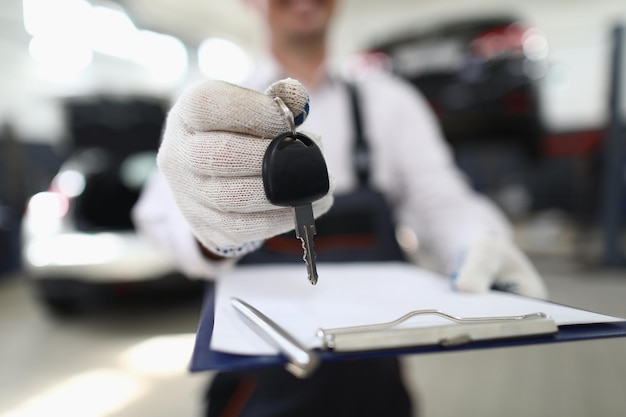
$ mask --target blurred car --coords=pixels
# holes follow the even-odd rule
[[[63,163],[47,191],[36,194],[29,200],[22,224],[22,243],[23,269],[34,285],[40,299],[53,313],[64,314],[76,312],[103,295],[123,296],[148,283],[167,287],[186,288],[193,283],[177,273],[168,257],[161,253],[135,231],[130,214],[143,185],[155,168],[155,151],[138,151],[123,156],[101,148],[88,148],[76,152]]]
[[[444,135],[455,146],[461,146],[466,143],[497,141],[518,144],[526,151],[535,156],[538,152],[538,142],[541,132],[540,110],[536,82],[544,74],[548,49],[547,41],[539,29],[508,16],[498,16],[446,22],[420,29],[409,28],[371,45],[363,54],[361,61],[382,65],[415,85],[428,101],[439,118]]]
[[[19,224],[19,218],[15,210],[9,206],[3,205],[0,199],[0,280],[16,271],[20,269],[20,263]]]

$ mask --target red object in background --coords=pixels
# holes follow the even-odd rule
[[[506,53],[522,53],[523,49],[523,42],[524,34],[528,31],[529,27],[516,23],[494,27],[480,33],[473,39],[470,45],[471,50],[476,56],[486,60],[499,56]]]
[[[588,156],[598,152],[605,134],[605,130],[590,130],[586,131],[581,131],[558,133],[553,133],[546,136],[541,140],[541,146],[543,155],[547,157],[582,156]]]

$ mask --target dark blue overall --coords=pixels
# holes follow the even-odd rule
[[[242,372],[226,372],[216,375],[208,392],[207,417],[239,416],[244,417],[412,417],[412,403],[403,384],[397,358],[376,358],[370,359],[324,363],[308,379],[297,379],[282,368],[271,368]],[[315,239],[315,248],[318,262],[380,262],[404,260],[403,254],[397,244],[389,210],[382,195],[368,187],[369,172],[368,149],[363,133],[356,89],[349,85],[352,104],[356,137],[355,146],[355,165],[359,178],[360,185],[355,192],[336,196],[332,209],[316,221],[317,235]],[[299,262],[303,264],[301,243],[292,232],[268,240],[262,248],[242,259],[240,263],[245,264]]]

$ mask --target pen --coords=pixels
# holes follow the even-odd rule
[[[308,349],[295,339],[285,330],[268,317],[247,303],[237,298],[231,298],[231,304],[240,314],[247,325],[268,343],[280,351],[289,361],[286,366],[286,369],[298,378],[306,378],[316,369],[319,363],[319,359],[316,353],[312,350]]]

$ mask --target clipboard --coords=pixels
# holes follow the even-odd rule
[[[314,350],[317,358],[321,362],[404,355],[508,347],[536,344],[556,343],[615,337],[626,337],[626,321],[618,321],[578,324],[558,325],[548,316],[539,312],[521,317],[457,317],[442,311],[419,310],[393,321],[358,327],[320,329],[318,336],[322,341],[321,347]],[[272,366],[289,366],[292,362],[283,354],[261,355],[248,355],[221,352],[210,348],[214,328],[215,312],[215,289],[213,283],[207,283],[205,299],[200,318],[190,368],[191,372],[214,371],[239,371]],[[402,329],[398,326],[410,316],[418,314],[435,314],[456,322],[452,325]]]

